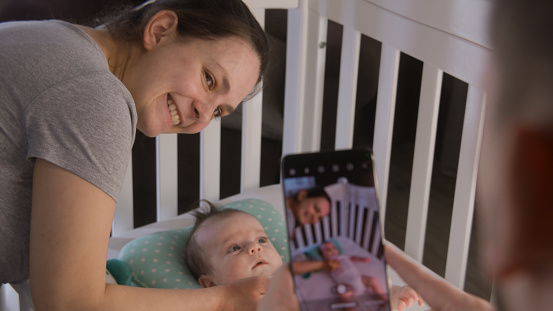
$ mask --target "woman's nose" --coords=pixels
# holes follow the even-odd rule
[[[197,122],[204,123],[208,123],[212,120],[214,112],[216,106],[207,102],[203,101],[196,101],[193,108],[194,116]]]

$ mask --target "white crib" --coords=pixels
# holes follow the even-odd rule
[[[468,84],[457,171],[445,275],[446,279],[458,287],[464,288],[475,201],[476,180],[485,106],[485,72],[489,55],[488,16],[493,2],[483,0],[245,0],[260,22],[264,23],[266,10],[279,9],[287,10],[286,56],[282,154],[316,151],[320,149],[321,133],[328,124],[323,124],[323,92],[328,86],[325,81],[326,47],[329,21],[343,26],[337,100],[335,149],[351,148],[353,144],[360,52],[363,37],[368,37],[381,43],[379,63],[374,131],[372,140],[382,208],[379,214],[384,225],[390,181],[390,168],[401,54],[406,54],[422,62],[422,73],[409,198],[404,251],[415,260],[422,263],[423,255],[442,86],[444,73]],[[262,96],[257,96],[242,106],[241,169],[240,194],[226,198],[220,198],[221,144],[221,121],[215,120],[200,135],[200,199],[227,202],[245,197],[260,198],[282,209],[283,201],[279,184],[260,188],[262,123]],[[135,230],[133,223],[133,186],[131,162],[122,192],[116,209],[108,258],[116,257],[119,250],[130,239],[151,232],[180,227],[192,221],[189,215],[178,215],[178,158],[176,134],[163,134],[156,138],[157,222]],[[8,301],[14,294],[4,286],[0,297],[5,301],[3,308],[9,310],[17,308],[17,302]]]
[[[319,222],[315,224],[305,224],[295,228],[290,250],[292,258],[298,253],[306,250],[315,245],[319,245],[324,242],[334,238],[345,237],[375,257],[381,259],[383,255],[383,249],[380,242],[381,236],[381,232],[380,223],[375,221],[375,217],[379,217],[378,207],[373,204],[376,200],[375,188],[359,186],[347,183],[338,182],[338,183],[327,186],[324,189],[331,199],[330,214]]]

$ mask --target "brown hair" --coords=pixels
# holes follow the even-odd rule
[[[199,230],[206,221],[210,219],[223,218],[239,213],[249,214],[243,211],[231,208],[221,208],[206,200],[201,200],[200,203],[205,203],[209,207],[208,211],[197,211],[192,214],[196,219],[193,229],[188,239],[185,254],[187,265],[194,278],[199,279],[201,275],[208,273],[211,269],[207,260],[205,260],[201,247],[194,238],[195,233]]]

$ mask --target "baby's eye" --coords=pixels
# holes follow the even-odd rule
[[[258,243],[259,243],[263,244],[268,242],[268,238],[266,237],[261,237],[260,239],[259,237]]]
[[[206,84],[210,90],[211,89],[212,89],[214,85],[215,82],[212,75],[209,72],[205,71],[205,78]]]
[[[229,250],[229,253],[238,251],[242,248],[238,245],[236,245],[232,246]]]

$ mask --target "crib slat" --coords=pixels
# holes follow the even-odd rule
[[[305,80],[304,100],[305,108],[304,114],[305,118],[303,125],[304,129],[303,143],[304,151],[314,152],[319,150],[320,146],[322,126],[324,83],[326,59],[326,47],[328,20],[313,13],[308,13],[308,30],[310,34],[307,38],[307,56],[305,60],[306,64],[306,73],[310,74]]]
[[[243,115],[242,122],[241,166],[241,192],[246,190],[258,188],[260,184],[261,149],[262,116],[262,94],[260,93],[249,101],[242,104],[242,111]]]
[[[391,152],[393,129],[393,123],[395,112],[397,86],[399,67],[400,51],[382,42],[378,87],[373,146],[375,170],[380,206],[381,223],[384,224],[386,207]]]
[[[422,263],[428,207],[435,143],[436,131],[438,120],[438,115],[443,71],[432,65],[425,63],[423,68],[423,72],[416,134],[414,159],[410,193],[405,245],[405,252]]]
[[[305,75],[304,67],[306,44],[305,46],[306,31],[304,21],[308,10],[305,2],[300,4],[298,9],[288,10],[287,44],[286,51],[286,66],[285,89],[284,117],[283,132],[283,155],[299,152],[300,148],[302,131],[303,107],[297,103],[302,102],[303,92],[303,83]]]
[[[364,214],[365,212],[369,213],[369,209],[366,206],[362,205],[364,206],[360,206],[357,212],[356,228],[354,237],[354,241],[359,245],[361,245],[362,241],[362,230],[364,223]]]
[[[121,191],[119,195],[115,211],[114,218],[112,226],[112,236],[118,236],[124,232],[128,231],[134,228],[133,219],[133,201],[132,158],[131,158],[128,165],[126,174],[123,183]]]
[[[178,150],[177,146],[178,142],[177,138],[177,134],[161,134],[156,137],[156,156],[157,168],[156,172],[157,198],[157,221],[165,220],[178,215]]]
[[[260,183],[261,149],[262,115],[262,91],[249,101],[242,104],[242,133],[241,156],[241,192],[246,190],[258,188]],[[250,9],[262,27],[264,27],[265,13],[265,9]]]
[[[335,145],[336,149],[348,149],[352,147],[353,141],[353,133],[355,114],[355,105],[357,89],[357,81],[359,62],[359,58],[361,39],[361,34],[352,28],[344,26],[341,57],[339,83],[338,104]]]
[[[325,51],[320,43],[326,40],[326,20],[308,9],[308,1],[300,1],[298,9],[289,9],[288,14],[288,24],[286,62],[285,95],[283,137],[283,155],[300,152],[315,151],[319,150],[322,113],[322,103]]]
[[[200,134],[200,199],[204,199],[212,201],[220,200],[220,191],[219,187],[220,183],[220,160],[221,154],[220,150],[221,134],[221,123],[220,119],[213,119],[210,123]]]
[[[459,167],[464,169],[458,170],[449,241],[445,278],[460,289],[464,288],[473,216],[476,187],[477,174],[484,121],[485,103],[485,93],[470,85],[468,91],[459,162]]]
[[[347,230],[347,237],[354,241],[355,237],[355,222],[357,211],[356,205],[350,202],[347,213],[349,216],[347,221],[348,225]]]

